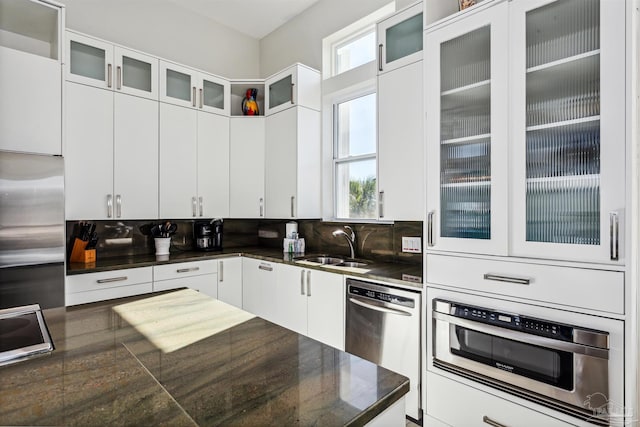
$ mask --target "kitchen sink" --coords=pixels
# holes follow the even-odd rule
[[[301,258],[300,261],[304,261],[321,264],[322,265],[336,265],[340,264],[344,262],[343,258],[334,257],[330,256],[313,256],[315,257]]]
[[[335,265],[337,267],[342,267],[359,268],[364,267],[368,265],[369,264],[365,262],[355,261],[344,261],[340,263]]]

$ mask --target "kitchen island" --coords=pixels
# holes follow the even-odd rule
[[[141,296],[79,306],[45,310],[44,314],[56,348],[51,354],[0,368],[0,422],[5,425],[249,425],[253,426],[274,425],[364,425],[390,416],[404,426],[404,396],[410,388],[408,379],[357,357],[325,345],[191,290],[179,291]]]

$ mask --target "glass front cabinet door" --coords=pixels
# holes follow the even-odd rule
[[[265,114],[267,115],[275,113],[291,107],[296,104],[296,95],[298,79],[297,67],[292,67],[277,74],[267,79],[265,83],[265,97],[266,109]]]
[[[429,67],[425,66],[427,165],[427,246],[429,250],[436,250],[507,255],[507,191],[508,162],[507,147],[508,123],[508,68],[506,59],[508,50],[508,4],[505,2],[425,33],[425,49],[430,52]]]
[[[69,63],[66,76],[67,80],[150,99],[158,100],[158,60],[153,57],[73,32],[67,31],[67,59]]]
[[[390,71],[420,60],[422,59],[423,43],[423,9],[422,2],[405,9],[377,24],[378,52],[378,74]]]
[[[622,263],[625,187],[625,0],[522,0],[510,2],[510,20],[512,27],[510,56],[512,93],[512,197],[513,228],[511,238],[512,255],[521,256],[612,263]]]

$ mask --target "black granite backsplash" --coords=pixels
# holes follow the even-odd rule
[[[300,237],[305,237],[306,253],[326,253],[347,256],[351,253],[348,244],[343,236],[333,237],[332,232],[348,224],[356,233],[355,257],[383,262],[402,262],[414,264],[422,264],[422,254],[401,253],[402,236],[422,238],[424,224],[420,221],[400,221],[389,224],[333,222],[317,220],[297,220]],[[148,232],[152,225],[167,221],[153,220],[107,220],[94,221],[99,240],[96,250],[97,257],[117,257],[154,254],[155,250],[153,238]],[[228,249],[255,246],[282,248],[287,220],[228,219],[223,222],[223,248]],[[171,252],[190,251],[194,249],[193,220],[169,220],[178,225],[176,233],[171,240]],[[66,232],[69,253],[73,243],[72,238],[77,221],[67,221]]]

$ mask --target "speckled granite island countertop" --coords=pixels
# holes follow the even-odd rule
[[[382,262],[370,262],[365,269],[354,269],[304,264],[297,263],[294,256],[282,252],[282,250],[258,246],[252,247],[231,248],[220,251],[207,252],[195,251],[172,252],[169,257],[158,258],[154,255],[141,255],[117,257],[99,259],[93,264],[71,263],[67,265],[67,275],[71,275],[157,265],[172,263],[226,258],[234,256],[243,256],[267,261],[297,265],[306,268],[310,268],[359,277],[386,281],[413,288],[419,289],[423,287],[422,266],[413,264]],[[309,252],[306,256],[313,256]]]
[[[364,425],[398,400],[410,389],[408,379],[371,363],[293,332],[189,289],[135,297],[75,307],[44,310],[44,314],[56,348],[51,354],[0,368],[0,425],[167,425],[174,426],[213,425],[278,426],[301,425]]]

